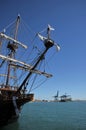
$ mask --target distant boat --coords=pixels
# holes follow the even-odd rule
[[[53,30],[49,24],[47,28],[46,29],[48,37],[44,37],[39,33],[35,36],[38,37],[42,40],[43,44],[41,44],[40,43],[41,49],[43,45],[43,49],[38,50],[40,49],[39,48],[31,43],[32,46],[31,49],[29,45],[28,49],[31,51],[32,48],[31,58],[29,51],[23,58],[24,53],[23,49],[27,49],[27,47],[28,46],[17,40],[18,35],[18,31],[20,22],[20,16],[18,16],[16,22],[15,21],[15,26],[14,33],[13,34],[11,30],[11,36],[10,36],[5,32],[4,31],[0,32],[0,126],[1,126],[5,125],[18,118],[22,106],[26,103],[34,100],[34,94],[32,93],[30,93],[34,83],[37,77],[37,75],[42,75],[47,78],[53,77],[52,76],[52,74],[49,74],[44,71],[41,71],[39,68],[40,65],[45,58],[45,56],[47,52],[51,47],[55,46],[59,52],[60,48],[59,45],[54,42],[50,37],[50,31]],[[31,87],[30,88],[28,92],[27,93],[27,89],[28,83],[29,83]],[[25,38],[25,34],[23,32],[22,39]],[[32,82],[32,86],[29,82],[30,82],[30,78]],[[35,54],[33,53],[35,50]],[[34,77],[34,78],[32,77],[33,75]],[[19,58],[20,56],[20,60]],[[30,62],[29,60],[30,58]],[[27,36],[28,38],[28,35]],[[41,85],[41,82],[40,83]]]
[[[54,97],[54,101],[59,102],[65,102],[72,101],[71,95],[64,94],[64,95],[59,96],[59,91],[57,91],[57,93]]]
[[[61,96],[60,97],[60,102],[65,102],[72,101],[72,99],[70,95],[65,94]]]

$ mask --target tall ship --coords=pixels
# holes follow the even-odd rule
[[[41,32],[37,33],[36,32],[32,40],[30,42],[29,37],[29,32],[27,36],[24,32],[19,34],[19,29],[21,32],[22,28],[20,26],[21,22],[20,15],[18,15],[16,20],[7,26],[0,32],[0,126],[3,126],[8,124],[18,118],[21,111],[22,106],[26,103],[34,100],[34,94],[30,92],[34,89],[35,89],[41,85],[44,81],[41,81],[41,77],[45,78],[49,78],[53,75],[46,72],[45,71],[45,60],[46,54],[54,45],[56,48],[58,52],[60,49],[59,45],[54,42],[50,37],[50,32],[55,29],[53,28],[49,25]],[[46,36],[42,35],[42,32],[46,32]],[[34,85],[35,83],[35,87],[33,87]],[[24,25],[27,26],[27,24]],[[39,80],[39,81],[37,80],[38,78]],[[38,82],[39,84],[39,85],[37,84]],[[27,37],[26,39],[24,38]],[[37,37],[37,41],[36,39]],[[39,42],[40,40],[40,44]]]

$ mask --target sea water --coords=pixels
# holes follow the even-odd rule
[[[86,130],[86,102],[82,101],[82,102],[50,102],[37,102],[27,103],[27,104],[23,106],[20,117],[17,121],[9,125],[2,128],[0,128],[0,130]]]

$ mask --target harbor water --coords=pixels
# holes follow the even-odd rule
[[[13,123],[9,124],[9,125],[2,128],[0,128],[0,130],[86,130],[86,102],[84,101],[78,102],[63,102],[65,103],[57,102],[37,102],[27,103],[27,104],[23,106],[19,119]]]

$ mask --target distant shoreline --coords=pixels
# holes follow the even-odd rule
[[[35,99],[34,102],[60,102],[58,101],[50,100],[46,100],[42,99],[44,100],[39,99]],[[67,101],[68,102],[86,102],[86,100],[78,99],[73,99],[75,100]]]

